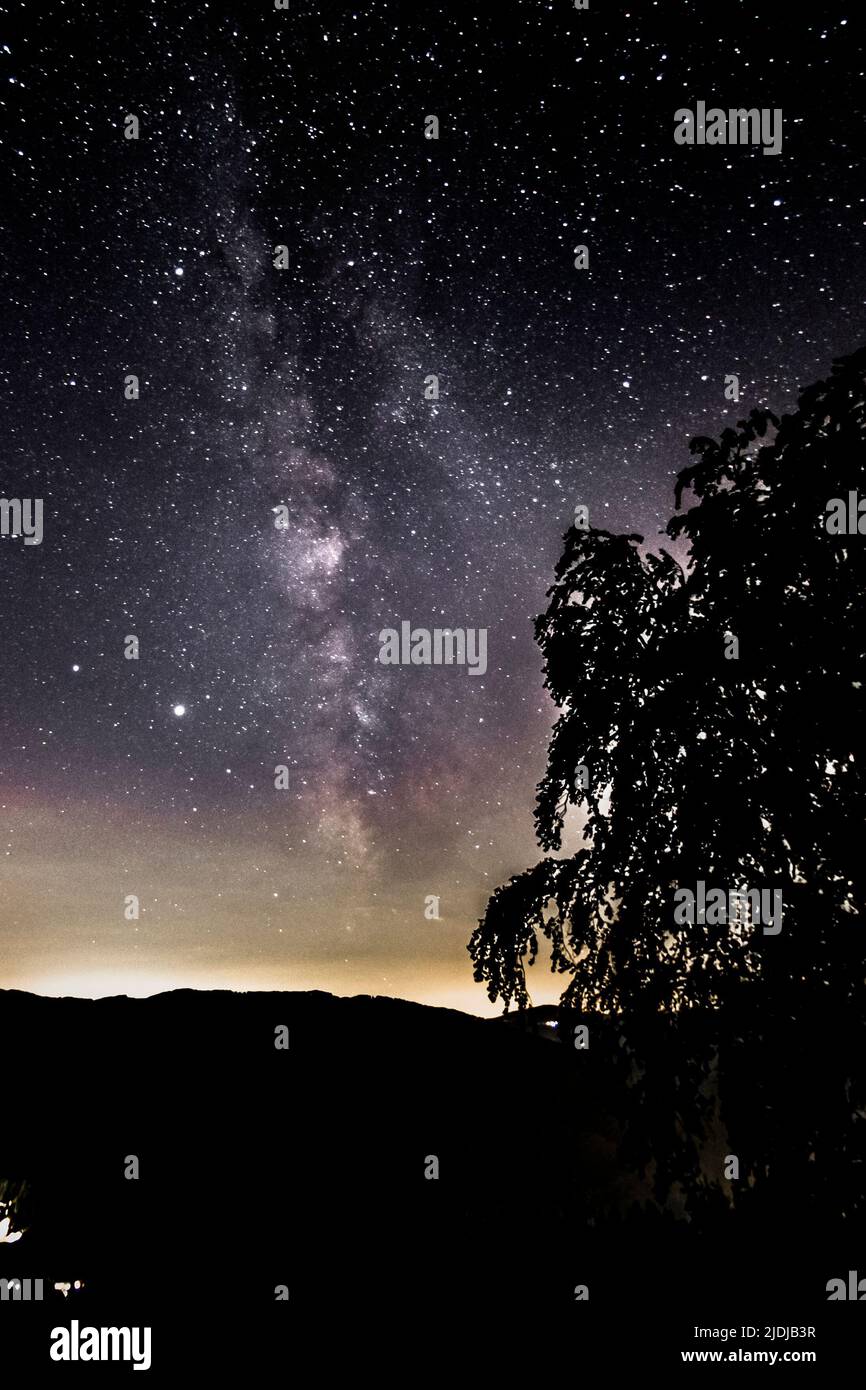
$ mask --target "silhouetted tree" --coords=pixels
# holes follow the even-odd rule
[[[696,505],[669,523],[668,534],[690,542],[687,573],[669,556],[642,553],[640,537],[571,528],[535,635],[544,655],[545,684],[559,710],[534,814],[540,847],[558,852],[568,809],[583,809],[587,846],[571,858],[549,857],[495,892],[469,944],[476,979],[506,1006],[528,1004],[525,967],[535,959],[539,934],[550,939],[552,968],[570,976],[561,1001],[571,1008],[619,1012],[632,1023],[632,1039],[650,1016],[697,1009],[717,1015],[725,1046],[718,1064],[724,1081],[748,1092],[724,1116],[753,1177],[795,1168],[801,1185],[806,1162],[835,1187],[847,1176],[843,1205],[857,1206],[863,1074],[864,992],[866,977],[864,813],[866,535],[834,534],[827,505],[866,485],[866,353],[865,349],[834,364],[832,376],[805,391],[790,417],[755,410],[735,428],[690,444],[696,460],[678,476],[676,506],[690,489]],[[675,922],[673,894],[702,880],[709,888],[782,890],[783,922],[776,936],[747,920],[716,926]],[[682,1060],[678,1105],[698,1087],[718,1053],[707,1047]],[[789,1114],[780,1113],[779,1072],[787,1070],[801,1088]],[[633,1089],[636,1103],[659,1102],[648,1082]]]

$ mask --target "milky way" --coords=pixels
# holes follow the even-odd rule
[[[3,634],[3,985],[94,993],[188,984],[371,990],[483,1009],[464,945],[490,890],[533,860],[532,810],[552,719],[531,632],[576,503],[588,505],[592,525],[640,532],[658,546],[691,435],[716,432],[755,406],[792,409],[798,391],[864,339],[863,61],[845,5],[780,16],[771,6],[683,4],[443,6],[235,6],[236,14],[160,0],[146,5],[36,8],[2,51],[9,231],[3,252],[13,308],[1,351],[4,394],[3,496],[44,498],[44,541],[37,548],[7,536],[0,545]],[[675,110],[703,101],[783,110],[782,152],[675,144]],[[401,624],[488,629],[488,671],[378,664],[379,631]],[[725,374],[739,375],[740,404],[724,399]],[[440,920],[424,916],[427,896],[440,897]],[[124,916],[127,894],[140,898],[139,919]],[[574,269],[579,245],[589,247],[589,270]],[[128,375],[139,378],[139,399],[124,399]],[[124,658],[127,637],[138,637],[139,660]]]

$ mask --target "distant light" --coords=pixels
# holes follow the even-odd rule
[[[73,664],[72,668],[73,672],[77,672],[80,670],[80,666],[77,664]]]
[[[186,707],[182,704],[178,704],[173,707],[173,714],[177,717],[181,717],[185,715],[186,711]]]
[[[24,1232],[11,1230],[11,1217],[5,1216],[0,1222],[0,1243],[16,1243],[21,1237]],[[0,1204],[0,1208],[5,1209],[5,1204]]]
[[[182,277],[184,273],[183,267],[176,267],[174,272],[177,277]]]

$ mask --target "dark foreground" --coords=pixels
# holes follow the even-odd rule
[[[790,1198],[774,1208],[686,1222],[634,1204],[641,1186],[623,1167],[616,1140],[617,1099],[607,1059],[617,1045],[615,1025],[595,1027],[589,1052],[538,1036],[537,1030],[384,999],[336,999],[324,994],[198,994],[181,991],[149,1000],[57,1001],[0,991],[0,1043],[5,1064],[0,1102],[0,1181],[28,1183],[16,1212],[21,1241],[0,1245],[0,1279],[44,1279],[43,1302],[0,1300],[0,1376],[3,1384],[68,1382],[71,1377],[113,1384],[133,1373],[130,1364],[57,1364],[48,1355],[51,1328],[71,1324],[152,1327],[152,1382],[177,1384],[202,1371],[250,1372],[255,1387],[295,1375],[308,1355],[323,1374],[347,1357],[358,1375],[382,1371],[405,1335],[414,1341],[416,1362],[403,1362],[402,1383],[413,1386],[439,1356],[457,1371],[514,1371],[521,1353],[539,1376],[600,1362],[612,1375],[625,1368],[664,1373],[688,1350],[817,1352],[813,1375],[859,1359],[866,1334],[866,1299],[827,1302],[828,1279],[866,1274],[866,1242],[862,1228],[831,1209],[805,1212]],[[815,1329],[815,1336],[768,1338],[773,1327]],[[736,1338],[695,1337],[695,1328],[736,1330]],[[273,1045],[280,1026],[289,1028],[288,1050]],[[84,1282],[65,1297],[53,1284]],[[139,1178],[124,1176],[135,1155]],[[439,1178],[424,1176],[436,1156]]]

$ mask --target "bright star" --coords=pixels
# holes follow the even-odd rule
[[[186,707],[182,704],[178,704],[173,707],[173,711],[174,715],[178,717],[182,717],[186,712]]]

